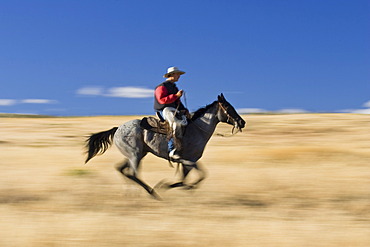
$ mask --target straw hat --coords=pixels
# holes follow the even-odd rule
[[[163,77],[167,78],[170,77],[171,74],[175,73],[179,73],[180,75],[185,74],[185,72],[180,70],[176,67],[169,67],[167,70],[167,72]]]

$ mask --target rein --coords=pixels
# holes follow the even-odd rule
[[[188,109],[187,102],[186,93],[184,90],[183,95],[185,106],[185,108]]]
[[[183,95],[185,106],[185,108],[188,109],[187,105],[186,94],[185,96],[185,92],[184,90]],[[178,110],[180,106],[180,100],[179,103],[178,103],[176,108],[175,115],[178,113]]]
[[[231,137],[238,133],[240,131],[238,130],[235,132],[234,133],[235,125],[232,129],[232,134],[228,135],[227,134],[215,133],[217,136],[226,137]]]

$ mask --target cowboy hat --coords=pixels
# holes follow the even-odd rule
[[[175,73],[179,73],[180,75],[185,74],[185,72],[180,70],[176,67],[169,67],[167,70],[167,72],[163,77],[167,78],[170,77],[171,74]]]

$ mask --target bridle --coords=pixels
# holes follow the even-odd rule
[[[228,113],[227,109],[223,106],[221,102],[218,102],[218,104],[221,109],[227,117],[227,121],[225,122],[230,123],[230,118],[234,123],[232,131],[232,134],[229,136],[232,136],[239,132],[240,130],[241,129],[237,126],[238,124],[237,120]],[[224,136],[226,135],[221,134],[217,134],[217,135]],[[235,128],[237,128],[237,131],[234,133]]]
[[[224,112],[225,115],[226,113],[227,118],[227,122],[231,121],[230,120],[231,118],[234,122],[235,121],[233,117],[231,117],[227,110],[222,104],[221,102],[218,102],[219,106]]]

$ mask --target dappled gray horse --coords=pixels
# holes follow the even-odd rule
[[[145,157],[148,152],[152,153],[157,156],[168,160],[168,140],[166,135],[157,133],[141,128],[139,118],[125,123],[119,127],[115,127],[109,130],[93,134],[87,140],[88,155],[86,163],[92,158],[97,155],[103,154],[110,146],[113,140],[115,144],[121,152],[127,159],[122,163],[117,166],[118,171],[144,188],[149,194],[158,199],[160,198],[154,189],[138,178],[138,169],[140,165],[140,161]],[[245,122],[238,114],[232,105],[224,98],[222,93],[215,102],[194,112],[182,139],[182,158],[180,161],[182,168],[182,181],[175,183],[166,183],[162,182],[158,186],[166,188],[185,187],[192,188],[205,178],[203,170],[197,165],[197,161],[201,158],[206,145],[214,132],[218,123],[223,122],[234,126],[236,129],[241,131],[245,126]],[[198,180],[190,184],[185,182],[185,180],[190,171],[194,168],[199,171],[199,176]]]

